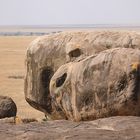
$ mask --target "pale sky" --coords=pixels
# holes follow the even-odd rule
[[[59,24],[135,24],[140,25],[140,0],[0,0],[0,25],[38,25]]]

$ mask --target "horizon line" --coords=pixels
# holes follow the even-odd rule
[[[39,24],[37,25],[33,25],[27,24],[29,25],[0,25],[0,27],[18,27],[22,28],[20,27],[25,28],[25,27],[27,28],[31,28],[29,27],[34,28],[52,28],[50,27],[55,28],[66,28],[64,27],[71,28],[76,28],[80,27],[78,28],[82,27],[91,28],[95,28],[99,27],[102,28],[106,27],[110,28],[109,27],[113,28],[114,26],[114,28],[121,27],[130,27],[135,28],[140,27],[140,24],[48,24],[44,25],[46,24],[42,25],[44,24],[40,25]]]

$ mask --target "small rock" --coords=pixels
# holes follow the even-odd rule
[[[3,118],[8,117],[12,117],[16,116],[17,110],[16,104],[14,102],[10,97],[4,96],[0,96],[0,119]]]

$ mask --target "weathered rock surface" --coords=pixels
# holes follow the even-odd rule
[[[121,117],[117,116],[119,117],[114,117],[96,120],[97,121],[81,122],[73,122],[64,120],[54,121],[50,121],[42,123],[34,123],[17,125],[13,125],[2,123],[0,123],[0,139],[3,140],[54,140],[103,140],[139,140],[140,138],[140,118],[138,117],[133,117],[129,116],[125,117]]]
[[[59,68],[52,78],[50,84],[50,92],[53,99],[52,103],[56,109],[64,118],[77,121],[86,120],[93,120],[98,118],[105,117],[121,115],[140,115],[140,50],[129,49],[123,48],[117,48],[115,49],[111,49],[107,50],[95,55],[90,56],[80,61],[74,62],[69,63],[64,65]],[[54,119],[59,119],[57,114]],[[54,117],[53,112],[52,113],[52,117]]]
[[[11,117],[16,116],[17,110],[16,104],[14,102],[10,97],[4,96],[0,96],[0,119],[3,118],[7,117]]]
[[[136,32],[118,31],[95,31],[93,32],[67,32],[41,37],[32,42],[30,46],[27,51],[27,56],[26,61],[27,69],[25,81],[25,97],[28,103],[35,108],[44,112],[45,114],[50,115],[53,109],[51,105],[52,100],[50,96],[49,87],[50,80],[53,75],[60,66],[68,62],[76,60],[79,60],[93,54],[96,54],[104,50],[119,47],[132,48],[139,49],[140,47],[140,33]]]

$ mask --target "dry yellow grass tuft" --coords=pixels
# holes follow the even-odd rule
[[[17,115],[14,119],[15,124],[22,124],[23,123],[21,117],[20,119]]]
[[[140,65],[140,63],[138,62],[136,62],[132,64],[132,70],[136,70],[137,71],[139,69]]]

